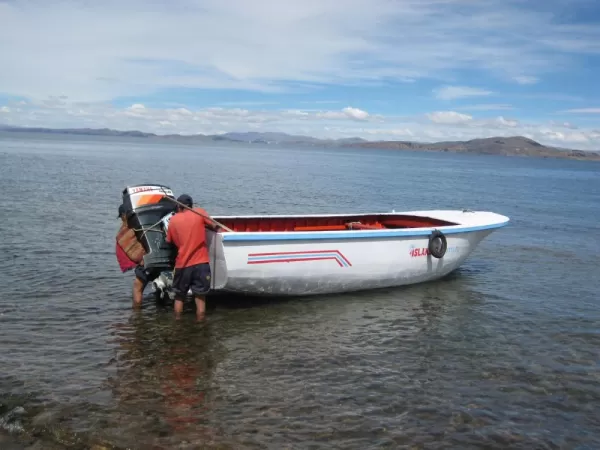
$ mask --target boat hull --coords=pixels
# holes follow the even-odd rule
[[[220,286],[215,290],[260,296],[296,296],[340,293],[398,286],[431,281],[445,276],[457,269],[479,244],[493,230],[481,230],[447,236],[447,251],[441,259],[429,254],[428,247],[429,241],[428,236],[377,238],[366,238],[349,241],[336,241],[332,240],[261,243],[257,245],[233,245],[225,243],[226,277],[219,278],[218,266],[215,277]]]
[[[508,217],[489,212],[443,210],[399,213],[389,213],[390,218],[399,216],[436,221],[450,225],[404,227],[393,229],[356,229],[332,231],[256,231],[206,232],[212,275],[212,293],[231,293],[255,296],[301,296],[342,293],[400,286],[431,281],[444,277],[459,268],[485,237],[508,223]],[[336,215],[322,216],[270,216],[214,217],[221,221],[252,223],[257,220],[275,223],[282,218],[315,218],[319,221],[336,219]],[[431,244],[432,236],[441,235],[445,250],[440,253]],[[387,214],[379,214],[379,218],[385,222]]]

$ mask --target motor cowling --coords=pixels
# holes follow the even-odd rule
[[[127,219],[128,227],[134,230],[136,237],[144,248],[145,252],[143,258],[144,268],[155,270],[172,270],[174,259],[174,252],[170,245],[166,243],[165,225],[162,219],[174,212],[176,207],[175,198],[172,191],[168,186],[153,184],[151,185],[142,185],[128,186],[122,191],[123,203],[128,215]]]

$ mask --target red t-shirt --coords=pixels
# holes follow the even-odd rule
[[[188,210],[177,213],[170,219],[167,232],[166,241],[175,245],[178,249],[177,257],[175,263],[176,269],[209,262],[209,256],[206,241],[206,235],[205,228],[207,221],[202,217]],[[208,216],[205,210],[201,208],[194,208],[195,211]]]

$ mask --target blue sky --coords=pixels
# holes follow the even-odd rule
[[[69,127],[106,127],[169,133],[217,133],[231,131],[281,131],[333,138],[359,136],[369,139],[393,139],[426,141],[464,139],[502,135],[524,135],[550,145],[600,150],[600,4],[593,0],[556,1],[492,0],[203,0],[131,0],[94,2],[38,0],[0,0],[0,43],[0,82],[0,123],[30,126]]]

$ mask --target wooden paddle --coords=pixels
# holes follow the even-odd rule
[[[235,231],[222,224],[210,217],[206,216],[182,203],[173,198],[170,197],[166,195],[165,196],[168,200],[173,202],[184,208],[189,210],[198,215],[216,224],[220,227],[224,229],[229,232],[233,232]]]

